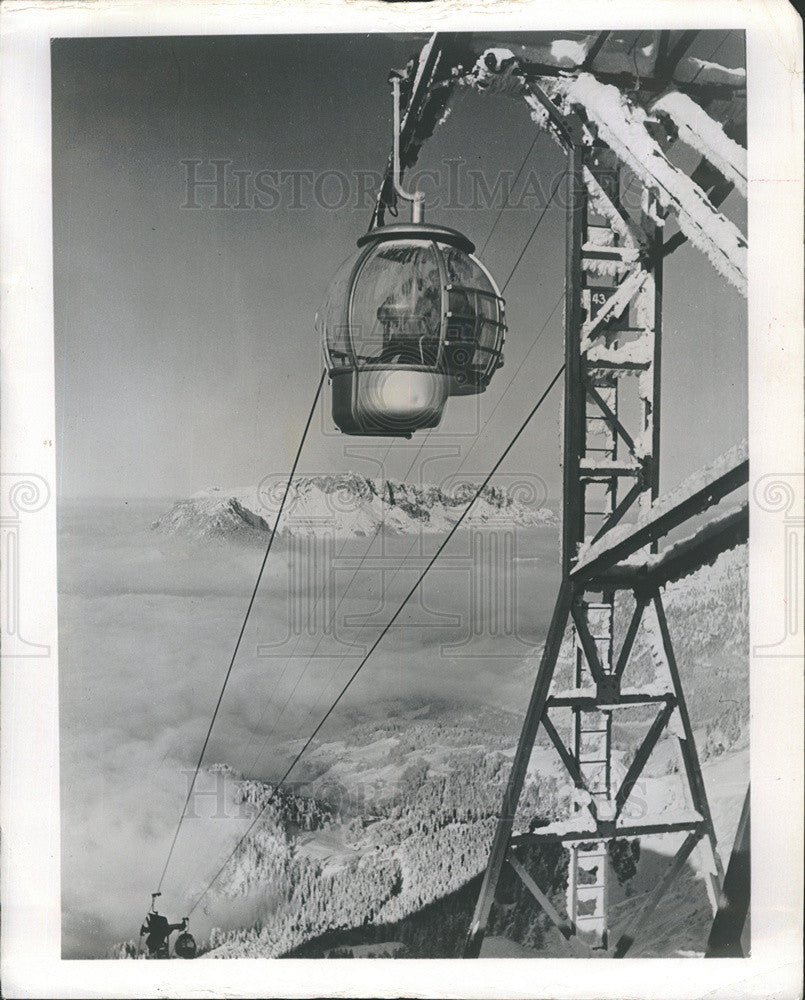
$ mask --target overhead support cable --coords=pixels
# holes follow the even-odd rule
[[[540,132],[537,132],[534,137],[525,155],[511,187],[507,192],[500,209],[481,249],[478,256],[483,257],[487,247],[495,231],[505,209],[529,158],[540,136]]]
[[[559,188],[566,175],[563,173],[558,177],[549,197],[532,230],[522,250],[501,289],[501,294],[505,293],[506,289],[523,258]]]
[[[287,779],[383,639],[390,630],[471,509],[509,454],[565,370],[563,363],[515,433],[444,539],[400,604],[342,688],[291,763],[277,783],[249,826],[188,912],[188,916],[192,914],[213,886],[257,824],[265,811],[274,800]]]
[[[224,696],[256,597],[281,518],[315,411],[322,391],[327,371],[323,369],[290,472],[267,546],[224,679],[188,790],[159,881],[157,891],[160,891],[178,839],[204,758],[213,728]]]

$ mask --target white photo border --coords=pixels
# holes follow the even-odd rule
[[[361,996],[613,998],[754,998],[800,996],[803,880],[803,684],[802,657],[768,649],[787,627],[790,650],[803,647],[804,622],[788,615],[786,596],[802,602],[803,468],[803,163],[802,24],[786,0],[709,0],[705,4],[672,0],[574,0],[569,5],[537,0],[457,4],[444,0],[415,5],[339,0],[245,2],[238,0],[152,0],[69,3],[8,0],[0,12],[0,193],[2,460],[4,601],[18,598],[2,641],[2,987],[8,997],[292,997]],[[56,555],[57,536],[53,318],[50,39],[81,36],[196,35],[369,31],[633,29],[643,27],[743,29],[747,38],[750,280],[749,300],[751,749],[752,811],[752,955],[745,959],[638,959],[589,962],[577,959],[503,960],[355,960],[334,965],[317,960],[235,960],[191,963],[61,960],[58,666]],[[29,656],[14,643],[24,625],[26,640],[47,648]],[[785,550],[786,524],[798,533],[800,552]]]

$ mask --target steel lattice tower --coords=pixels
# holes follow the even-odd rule
[[[562,576],[560,586],[503,799],[488,862],[463,955],[478,957],[503,867],[508,865],[561,932],[574,954],[627,954],[636,932],[699,846],[713,912],[719,907],[723,873],[693,733],[663,603],[662,588],[748,538],[748,503],[723,509],[681,541],[657,553],[657,542],[748,483],[748,449],[742,444],[669,496],[658,499],[659,475],[663,261],[688,239],[682,230],[665,239],[663,211],[651,183],[639,185],[639,204],[627,203],[622,166],[630,151],[608,145],[607,134],[561,89],[574,72],[543,62],[528,64],[504,49],[486,50],[467,74],[466,48],[459,35],[435,34],[410,69],[411,92],[399,136],[403,162],[409,167],[441,119],[457,78],[484,91],[524,98],[532,115],[562,146],[567,159],[564,347]],[[607,921],[612,842],[668,834],[681,834],[681,843],[666,870],[612,944]],[[575,789],[570,817],[527,832],[515,831],[515,816],[540,726],[554,746]],[[684,807],[655,817],[629,818],[628,800],[661,736],[669,730],[678,738],[686,800]],[[546,840],[562,844],[570,853],[566,916],[561,915],[533,879],[517,850]],[[660,32],[655,79],[635,78],[633,86],[652,94],[662,92],[697,32]],[[685,180],[693,200],[714,214],[733,187],[704,157]],[[685,85],[694,97],[727,102],[725,128],[741,142],[746,101],[727,84]],[[630,712],[646,730],[623,773],[616,773],[612,720]],[[635,684],[629,667],[640,630],[647,635],[655,677]],[[741,900],[729,930],[730,946],[737,949],[749,896],[747,880],[737,878],[732,898]],[[382,225],[385,207],[393,203],[392,176],[388,167],[372,221]],[[611,33],[600,32],[576,72],[588,74]],[[746,283],[740,263],[730,259],[729,267]],[[562,673],[570,675],[565,690],[559,684]],[[570,670],[562,660],[570,650]],[[552,78],[549,94],[541,85]]]
[[[708,894],[715,913],[722,874],[713,824],[658,583],[646,580],[644,571],[604,560],[602,572],[586,560],[610,539],[612,531],[632,508],[649,520],[659,485],[663,220],[654,199],[644,191],[638,223],[622,204],[619,162],[602,143],[590,143],[576,115],[562,116],[544,95],[540,96],[567,151],[569,190],[566,247],[562,582],[507,787],[491,853],[465,949],[466,957],[478,956],[503,864],[509,864],[577,952],[610,948],[607,914],[610,871],[609,847],[613,840],[679,832],[686,835],[668,870],[614,946],[615,957],[626,953],[635,933],[697,845],[705,841]],[[540,726],[553,743],[577,792],[572,818],[526,834],[514,835],[514,820],[531,754]],[[690,807],[669,817],[624,823],[624,807],[654,747],[675,715]],[[526,871],[516,848],[542,839],[560,840],[570,851],[566,919],[562,918]],[[626,773],[617,782],[613,765],[613,716],[637,708],[656,710]],[[635,639],[642,621],[654,635],[665,690],[626,688],[624,681]],[[566,629],[570,634],[574,658],[572,688],[557,692],[555,678]],[[617,635],[617,599],[630,592],[634,605],[626,631]],[[655,551],[656,535],[649,531],[645,546],[631,547],[634,553]],[[556,716],[570,712],[569,737],[562,736]]]

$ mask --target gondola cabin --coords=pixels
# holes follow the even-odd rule
[[[335,424],[346,434],[410,437],[414,431],[438,426],[448,397],[483,392],[501,363],[505,331],[504,302],[489,272],[473,255],[474,245],[456,230],[422,223],[407,223],[375,228],[358,240],[358,252],[345,262],[332,282],[317,320],[332,386],[332,413]]]

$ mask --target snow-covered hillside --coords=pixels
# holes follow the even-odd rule
[[[463,483],[450,492],[436,485],[415,485],[387,480],[376,480],[354,473],[299,477],[292,486],[279,527],[279,535],[300,535],[333,534],[341,536],[371,536],[382,530],[394,534],[413,532],[445,532],[456,522],[477,489],[476,484]],[[215,538],[251,538],[271,531],[282,496],[283,483],[248,488],[224,489],[216,487],[179,501],[153,525],[156,530],[200,539]],[[556,516],[530,496],[522,497],[519,491],[488,486],[474,503],[463,524],[469,527],[531,527],[556,523]]]
[[[207,958],[309,956],[371,944],[404,942],[406,957],[447,957],[457,954],[472,912],[521,721],[521,712],[423,699],[375,704],[338,731],[314,741],[290,788],[245,841],[212,894],[219,913],[233,912],[203,945]],[[664,598],[723,861],[729,857],[748,776],[748,664],[747,549],[745,544],[665,589]],[[633,952],[635,957],[701,955],[712,918],[702,875],[702,859],[695,855],[644,928]],[[665,817],[689,807],[682,780],[676,733],[670,726],[650,757],[627,806],[633,816]],[[574,789],[555,752],[543,736],[532,755],[515,826],[521,830],[542,819],[567,819]],[[616,935],[655,884],[679,845],[679,833],[641,840],[641,859],[634,877],[612,887],[612,920]],[[564,955],[563,944],[542,916],[519,904],[499,906],[493,913],[492,937],[506,937],[540,955]],[[612,729],[616,766],[623,773],[645,735],[647,720],[618,724]],[[565,873],[560,852],[534,854],[528,864],[563,906]],[[625,681],[647,685],[656,678],[650,636],[639,631]],[[231,786],[251,807],[262,805],[274,786],[231,771]],[[279,760],[288,759],[300,748],[298,736],[274,750]],[[134,956],[135,941],[117,946],[116,957]],[[617,609],[621,633],[629,620],[629,608]],[[254,909],[240,918],[239,903]],[[199,892],[206,882],[207,872],[199,875]]]
[[[471,909],[477,889],[469,883],[484,866],[518,719],[513,713],[515,731],[498,717],[476,721],[475,730],[463,731],[461,722],[431,707],[424,718],[408,716],[396,727],[380,723],[357,727],[337,741],[315,744],[308,759],[311,781],[303,793],[327,800],[333,789],[372,789],[371,804],[342,837],[336,825],[327,837],[317,833],[291,841],[294,863],[315,872],[311,885],[331,881],[333,894],[347,877],[337,914],[328,900],[317,909],[315,889],[278,908],[275,923],[213,935],[210,957],[257,956],[282,953],[282,941],[329,941],[335,947],[352,940],[343,910],[352,907],[352,926],[372,941],[368,923],[391,940],[402,932],[411,956],[450,955],[455,942],[445,943],[454,930],[460,939],[470,915],[466,911],[434,952],[416,938],[417,913],[429,906],[441,907],[437,926],[449,926],[446,913],[460,898]],[[746,785],[748,765],[748,660],[747,547],[743,545],[665,589],[665,604],[686,692],[723,860],[728,860]],[[635,956],[701,955],[712,918],[697,854],[642,932]],[[628,807],[637,815],[661,816],[686,807],[675,734],[669,729],[650,758]],[[566,816],[573,787],[552,748],[542,743],[534,749],[515,827],[525,828],[531,816]],[[680,844],[678,835],[643,839],[643,861],[628,888],[613,887],[613,927],[624,925]],[[259,892],[270,882],[253,855],[245,854],[234,867],[229,882]],[[624,769],[645,734],[645,721],[634,729],[619,725],[614,732],[617,760]],[[565,954],[543,927],[515,928],[515,939],[543,954]],[[655,675],[650,636],[638,633],[633,667],[644,683]],[[355,885],[372,885],[365,898]],[[292,928],[306,917],[308,930]]]

